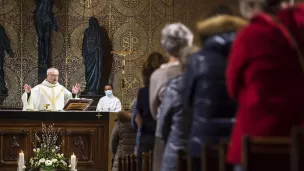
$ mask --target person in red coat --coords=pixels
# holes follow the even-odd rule
[[[267,5],[267,0],[264,0],[267,13],[261,13],[257,14],[251,19],[251,23],[238,34],[233,46],[229,59],[226,76],[228,92],[230,96],[238,101],[237,121],[235,123],[231,137],[231,144],[228,153],[227,159],[229,163],[236,164],[241,164],[242,137],[245,135],[254,136],[289,136],[292,126],[301,124],[304,119],[304,73],[301,67],[298,54],[289,32],[295,40],[302,51],[304,48],[304,4],[299,4],[290,8],[280,9],[276,8],[281,1],[271,0]],[[270,14],[277,16],[284,26],[277,23],[270,17]]]

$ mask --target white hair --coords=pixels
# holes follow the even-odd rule
[[[180,58],[180,52],[183,48],[192,46],[194,36],[193,35],[193,34],[188,27],[181,23],[174,23],[165,26],[162,31],[161,44],[162,48],[169,54],[175,57]]]
[[[56,71],[59,73],[59,70],[56,68],[50,68],[47,70],[47,74],[48,76],[51,72]]]

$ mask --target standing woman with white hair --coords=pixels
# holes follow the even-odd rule
[[[162,29],[161,45],[169,59],[167,63],[161,65],[160,68],[154,71],[150,79],[149,102],[151,113],[154,119],[158,120],[159,107],[162,102],[163,98],[163,94],[169,80],[181,74],[182,73],[180,64],[179,60],[182,55],[182,50],[187,47],[191,46],[193,41],[193,35],[189,28],[184,25],[180,23],[174,23],[166,26]],[[164,150],[164,144],[160,137],[160,130],[158,122],[157,124],[155,136],[155,143],[153,155],[153,171],[159,171],[161,166],[162,157]]]

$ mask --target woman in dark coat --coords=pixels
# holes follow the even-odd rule
[[[164,56],[157,52],[152,52],[147,59],[143,64],[142,69],[142,78],[143,76],[144,87],[139,89],[138,93],[136,111],[137,109],[137,115],[135,120],[137,120],[138,132],[137,136],[138,141],[136,147],[137,145],[137,152],[136,152],[138,160],[138,171],[142,171],[141,164],[141,156],[143,152],[149,152],[153,150],[154,144],[156,124],[156,122],[152,116],[150,111],[149,102],[149,91],[150,77],[155,70],[159,68],[162,64],[167,62],[167,60]]]
[[[185,109],[191,108],[194,112],[188,112],[191,119],[192,117],[192,126],[189,134],[188,151],[190,156],[194,157],[194,164],[195,170],[200,170],[201,163],[200,165],[201,148],[202,144],[217,144],[221,138],[230,136],[231,129],[234,123],[234,119],[236,108],[236,103],[229,98],[226,88],[225,79],[225,72],[227,65],[228,56],[237,31],[238,31],[247,25],[247,21],[241,18],[229,15],[219,15],[200,22],[197,26],[203,46],[203,49],[189,58],[188,64],[185,72],[183,81],[184,85],[183,97]]]

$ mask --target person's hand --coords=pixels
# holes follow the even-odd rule
[[[31,91],[31,86],[27,85],[26,83],[24,86],[24,89],[26,93],[30,93]]]
[[[74,94],[78,94],[81,88],[81,85],[78,83],[76,83],[74,87],[73,85],[72,92]]]
[[[139,114],[140,113],[137,113],[135,119],[136,125],[137,123],[138,128],[142,128],[143,123],[142,118]]]

